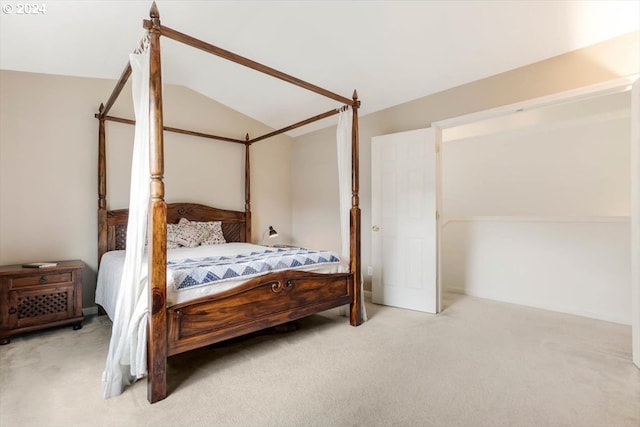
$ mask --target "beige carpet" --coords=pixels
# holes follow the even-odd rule
[[[631,364],[630,327],[463,296],[453,295],[441,315],[436,316],[368,304],[370,321],[358,328],[349,327],[347,319],[331,314],[313,316],[300,322],[299,331],[259,335],[170,358],[169,398],[151,406],[146,399],[146,380],[137,383],[120,396],[106,401],[102,399],[100,378],[106,356],[111,323],[104,317],[90,317],[79,332],[67,327],[14,338],[9,345],[0,347],[0,426],[476,426],[640,426],[640,371]]]

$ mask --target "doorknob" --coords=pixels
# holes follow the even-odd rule
[[[372,231],[377,232],[381,229],[380,228],[378,225],[373,225],[372,227]]]

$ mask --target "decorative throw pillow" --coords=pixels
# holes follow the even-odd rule
[[[180,244],[176,241],[176,237],[177,231],[179,225],[177,224],[167,224],[167,249],[174,249],[180,247]]]
[[[221,225],[221,221],[214,221],[210,222],[201,222],[197,223],[191,222],[196,225],[206,230],[207,235],[201,243],[202,245],[206,245],[221,244],[226,243],[226,239],[224,237]]]
[[[194,247],[199,246],[206,236],[206,230],[196,226],[191,222],[185,218],[181,218],[177,228],[175,237],[175,241],[179,244],[186,247]]]

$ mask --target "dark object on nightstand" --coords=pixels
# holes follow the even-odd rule
[[[42,268],[23,268],[21,264],[14,265],[0,266],[0,345],[9,344],[11,336],[18,334],[66,324],[73,324],[73,330],[82,328],[81,322],[84,318],[82,311],[82,272],[85,265],[81,260],[71,260],[69,261],[57,261],[55,266]]]

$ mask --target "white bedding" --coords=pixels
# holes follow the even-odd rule
[[[114,318],[118,287],[120,282],[126,251],[121,250],[106,252],[102,258],[98,274],[95,302],[103,307],[110,318]],[[190,248],[167,249],[167,260],[173,260],[214,256],[228,256],[265,249],[266,247],[247,243],[225,243],[227,244],[207,245]],[[242,284],[250,279],[244,278],[229,280],[208,286],[202,286],[175,291],[170,274],[167,276],[167,306],[222,292]],[[339,263],[329,264],[318,264],[299,267],[295,270],[309,271],[321,273],[334,273],[349,272],[349,267],[345,261]],[[145,256],[143,270],[146,271],[146,258]]]

